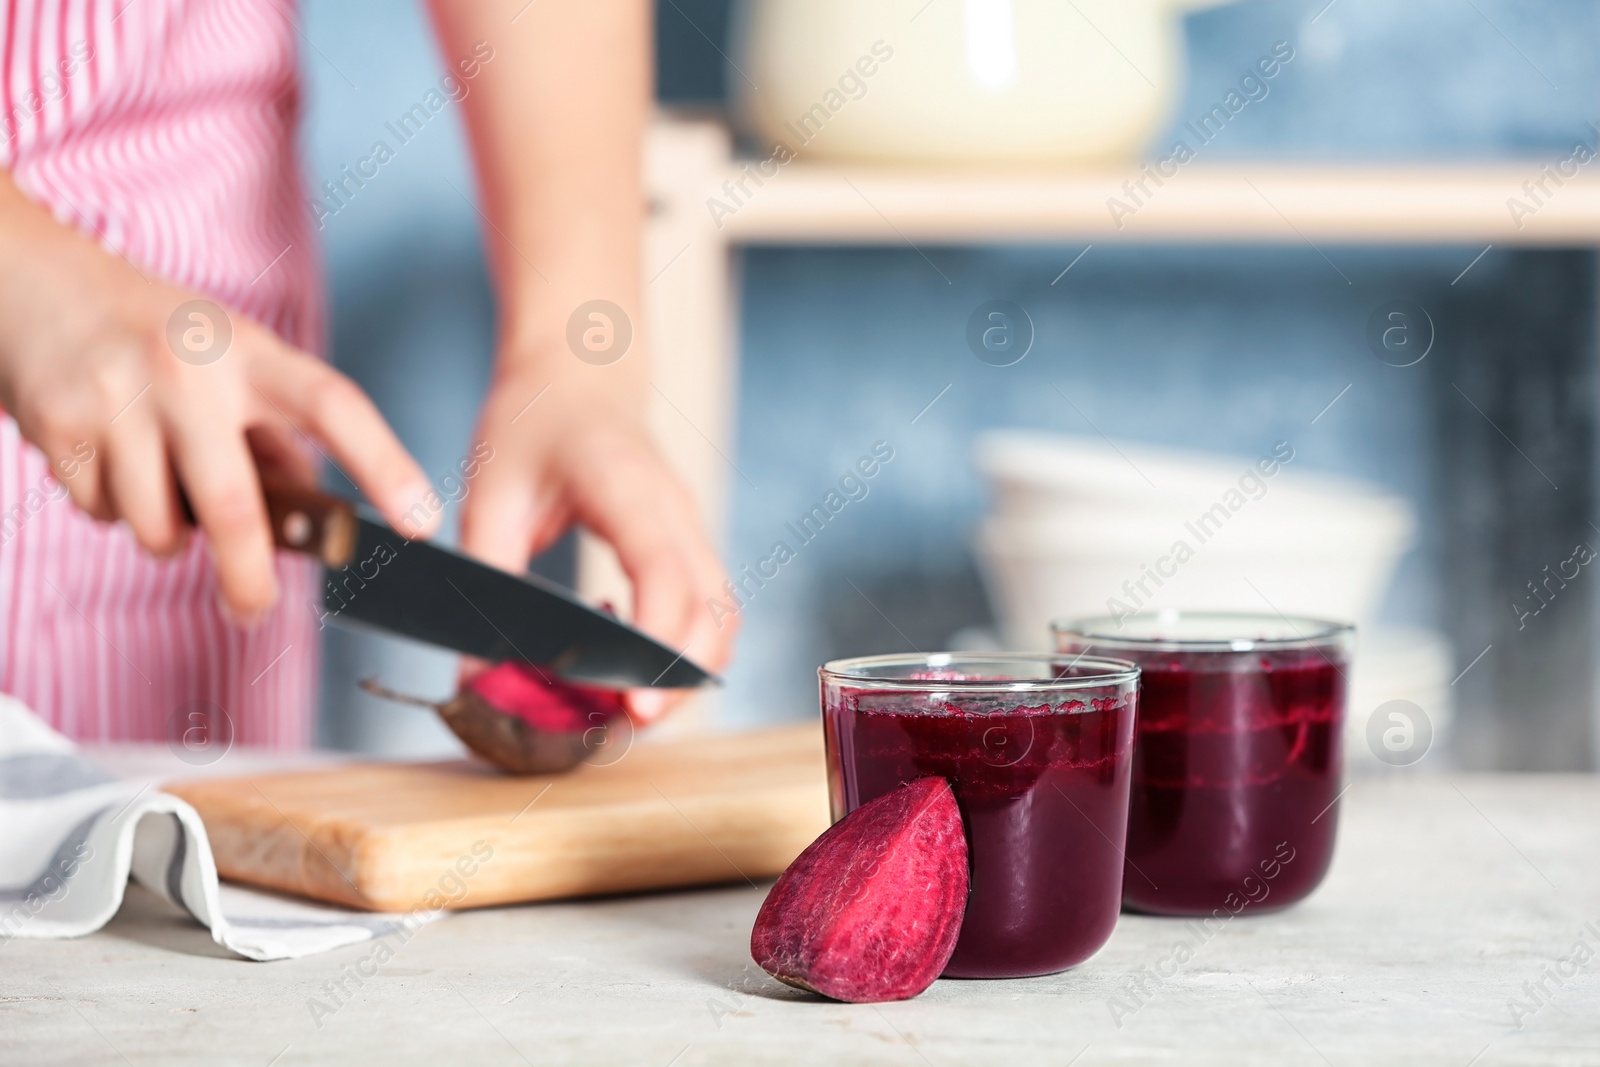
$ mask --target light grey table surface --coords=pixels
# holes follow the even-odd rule
[[[1256,1063],[1311,1064],[1426,1063],[1459,1067],[1533,1063],[1600,1064],[1600,954],[1600,876],[1600,778],[1460,775],[1355,780],[1343,800],[1338,852],[1328,881],[1307,902],[1280,914],[1235,917],[1204,943],[1177,921],[1128,915],[1096,958],[1059,976],[1005,982],[941,981],[914,1001],[873,1006],[822,1002],[769,980],[750,963],[747,936],[766,887],[742,885],[625,898],[468,911],[423,928],[378,967],[369,943],[298,961],[254,963],[229,957],[190,919],[134,888],[122,913],[101,933],[69,942],[12,941],[0,946],[0,1064],[292,1065],[306,1063],[639,1064],[648,1067],[802,1062],[943,1067],[960,1064]],[[1171,958],[1174,944],[1187,936],[1194,952],[1182,965]],[[1142,999],[1129,991],[1146,967]],[[1542,982],[1546,994],[1533,998],[1524,984]]]

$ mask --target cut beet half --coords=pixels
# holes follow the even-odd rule
[[[954,950],[963,920],[969,885],[967,842],[958,806],[945,778],[922,778],[861,806],[827,830],[790,865],[771,890],[756,919],[751,941],[752,957],[766,972],[788,984],[841,1001],[872,1002],[908,999],[925,990],[942,972]]]
[[[617,747],[619,728],[625,736],[629,730],[621,692],[567,683],[533,665],[507,661],[476,675],[450,700],[439,703],[390,691],[369,678],[360,684],[367,691],[392,700],[432,708],[470,750],[504,770],[521,775],[558,773],[572,768],[599,752]]]
[[[466,682],[466,688],[480,697],[492,708],[517,717],[535,730],[559,733],[582,733],[623,713],[622,695],[619,691],[565,682],[547,670],[517,661],[506,661],[480,673]]]

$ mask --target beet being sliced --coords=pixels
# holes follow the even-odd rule
[[[961,815],[947,780],[927,776],[857,808],[814,841],[779,878],[759,911],[750,941],[753,958],[768,973],[785,983],[842,1001],[873,1002],[907,999],[925,990],[943,970],[955,949],[967,901],[969,884],[967,846]]]
[[[513,774],[546,774],[567,771],[596,753],[617,743],[615,726],[627,730],[622,692],[565,682],[532,665],[507,660],[473,677],[449,701],[438,703],[388,690],[369,678],[360,682],[362,689],[390,700],[432,708],[467,747],[484,759]]]

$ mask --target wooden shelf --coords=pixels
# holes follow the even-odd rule
[[[734,464],[738,297],[729,251],[748,244],[926,245],[1026,243],[1296,243],[1331,244],[1600,246],[1600,167],[1554,190],[1519,229],[1506,205],[1550,160],[1447,166],[1187,165],[1152,191],[1143,206],[1132,202],[1122,184],[1141,175],[1136,165],[1091,172],[992,172],[835,166],[795,161],[732,200],[723,185],[743,178],[747,162],[733,157],[727,127],[715,118],[668,112],[650,130],[644,164],[653,205],[644,254],[653,381],[652,430],[713,529],[722,528],[732,482],[749,479]],[[579,541],[579,589],[595,601],[609,601],[627,611],[631,587],[609,548],[587,533]],[[1117,224],[1106,204],[1114,196],[1137,208]],[[702,703],[698,717],[680,712],[673,718],[679,726],[706,721],[711,711]],[[707,205],[716,197],[732,212],[717,218]]]
[[[1122,185],[1139,174],[1134,166],[1099,172],[998,174],[982,172],[904,170],[791,163],[759,187],[747,177],[751,195],[739,206],[718,188],[724,178],[738,180],[744,162],[730,161],[728,168],[702,184],[701,203],[714,196],[735,210],[721,219],[724,239],[739,243],[975,243],[1059,241],[1432,244],[1580,246],[1600,243],[1600,181],[1584,175],[1569,179],[1539,206],[1523,192],[1523,183],[1540,177],[1543,161],[1471,166],[1186,166],[1137,204]],[[1517,224],[1506,202],[1514,196],[1537,209]],[[1113,196],[1134,210],[1117,220],[1107,204]]]

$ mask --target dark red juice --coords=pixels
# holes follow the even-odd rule
[[[1341,774],[1340,743],[1346,687],[1342,657],[1319,648],[1237,653],[1163,651],[1141,654],[1120,650],[1141,663],[1142,679],[1129,818],[1123,900],[1130,908],[1159,914],[1184,915],[1270,911],[1300,901],[1320,883],[1332,858]]]
[[[1128,685],[1100,689],[1113,695],[1063,699],[1061,693],[1031,696],[1058,702],[1027,706],[1003,692],[910,694],[844,687],[827,689],[824,709],[834,819],[918,777],[936,775],[948,778],[962,813],[969,844],[971,891],[958,943],[944,975],[979,978],[1018,977],[1056,972],[1086,960],[1106,942],[1118,917],[1124,875],[1121,847],[1127,827],[1131,746],[1136,697]]]

